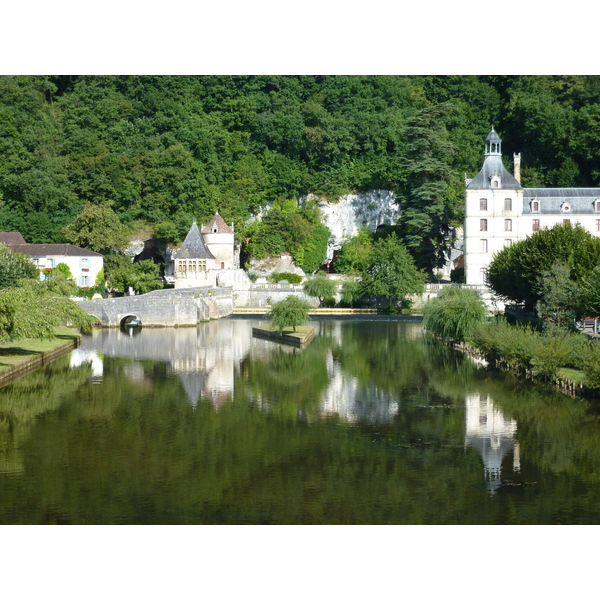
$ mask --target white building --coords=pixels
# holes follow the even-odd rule
[[[533,232],[565,222],[578,223],[596,236],[600,236],[600,188],[522,188],[520,182],[520,155],[514,155],[515,175],[511,175],[503,165],[500,138],[493,128],[485,141],[484,164],[475,178],[466,180],[465,200],[464,247],[465,283],[472,285],[485,284],[486,272],[494,254],[515,241],[523,240]]]
[[[47,272],[53,269],[60,263],[67,264],[78,286],[85,288],[94,286],[98,275],[103,267],[103,255],[71,244],[27,244],[21,234],[17,232],[9,232],[0,234],[0,243],[3,243],[14,252],[29,256],[34,263],[39,268],[41,278],[44,279]]]
[[[195,221],[192,225],[181,247],[174,255],[174,285],[176,289],[196,287],[211,287],[230,286],[237,290],[246,290],[251,287],[251,283],[244,271],[239,268],[239,255],[235,247],[233,224],[229,227],[219,214],[215,213],[207,225],[199,229]]]

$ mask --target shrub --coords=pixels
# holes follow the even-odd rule
[[[294,283],[294,284],[302,282],[302,276],[294,273],[286,272],[275,272],[268,276],[268,281],[272,283],[278,283],[281,281],[286,281],[290,283]]]
[[[479,294],[476,290],[461,288],[457,286],[450,286],[442,290],[439,295],[426,303],[423,309],[423,324],[425,328],[447,341],[453,340],[461,342],[471,338],[479,324],[485,321],[487,314],[487,310]]]

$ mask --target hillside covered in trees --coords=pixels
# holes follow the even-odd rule
[[[511,168],[512,152],[522,152],[522,181],[525,186],[594,186],[600,183],[600,76],[1,76],[0,87],[0,231],[20,231],[29,243],[63,242],[63,228],[71,224],[84,205],[109,203],[123,224],[135,229],[150,225],[165,239],[181,240],[194,217],[205,223],[217,209],[227,222],[235,222],[237,238],[252,247],[253,228],[246,220],[268,204],[276,204],[285,215],[290,200],[311,193],[334,199],[350,191],[393,189],[402,203],[404,213],[399,234],[422,267],[435,261],[439,240],[450,225],[462,221],[463,175],[474,176],[481,166],[483,142],[492,125],[501,134],[507,167]],[[300,231],[314,226],[314,211],[294,216]],[[268,241],[254,236],[255,252],[268,251]]]

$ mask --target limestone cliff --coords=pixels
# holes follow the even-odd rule
[[[301,204],[310,200],[316,201],[322,216],[322,221],[331,230],[331,237],[329,241],[327,253],[327,260],[331,260],[335,250],[339,249],[344,239],[355,236],[361,227],[365,227],[372,231],[376,230],[380,225],[394,225],[400,217],[400,207],[393,192],[385,190],[373,190],[344,196],[335,201],[329,201],[311,194],[298,200]]]

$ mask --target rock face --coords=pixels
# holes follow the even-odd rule
[[[336,201],[328,201],[311,194],[299,200],[300,204],[312,200],[316,201],[322,215],[322,221],[331,230],[331,237],[329,241],[327,253],[327,261],[332,260],[334,251],[339,249],[344,239],[356,235],[361,227],[365,227],[372,231],[376,230],[380,225],[394,225],[400,217],[400,207],[393,192],[385,190],[373,190],[371,191],[348,195],[340,198]]]
[[[250,259],[250,271],[256,273],[259,279],[257,280],[259,283],[263,282],[263,277],[265,282],[267,277],[272,273],[279,272],[293,273],[304,277],[305,275],[304,271],[294,263],[292,256],[287,252],[283,252],[280,256],[274,257],[269,257],[265,259]]]

